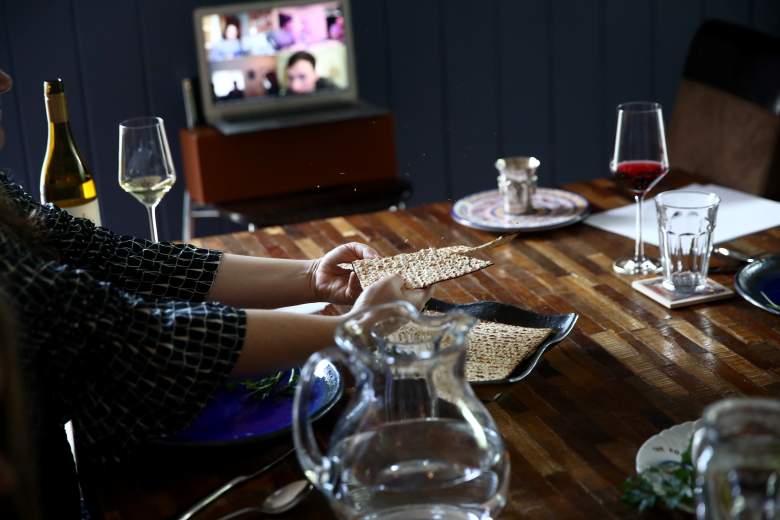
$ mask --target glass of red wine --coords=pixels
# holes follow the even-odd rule
[[[613,269],[620,274],[638,275],[658,272],[661,266],[658,260],[650,259],[645,256],[642,232],[642,203],[645,196],[668,172],[669,166],[661,104],[650,102],[631,102],[618,105],[618,115],[614,154],[610,163],[610,168],[616,179],[632,192],[636,201],[636,239],[633,257],[618,259],[613,264]]]

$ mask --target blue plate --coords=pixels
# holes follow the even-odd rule
[[[186,446],[219,446],[238,443],[259,442],[287,433],[291,429],[293,396],[285,393],[276,395],[260,400],[253,397],[239,384],[237,389],[231,390],[225,388],[218,390],[211,401],[193,423],[185,430],[160,442],[167,445]],[[343,390],[343,381],[336,367],[328,362],[323,362],[317,368],[309,411],[311,420],[316,420],[327,412],[339,399]],[[286,373],[282,380],[289,380]]]
[[[780,254],[759,259],[743,267],[735,276],[735,287],[738,293],[749,302],[771,313],[780,315],[780,309],[771,305],[767,298],[776,304],[780,306]]]

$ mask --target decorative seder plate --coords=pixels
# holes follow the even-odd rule
[[[458,200],[452,208],[452,217],[456,222],[469,227],[492,232],[542,231],[570,225],[581,221],[589,214],[589,202],[581,195],[564,190],[549,188],[538,188],[532,199],[535,212],[523,215],[509,215],[504,213],[502,198],[497,189],[477,193]]]
[[[688,447],[695,430],[702,424],[698,421],[689,421],[675,425],[652,436],[645,441],[638,451],[635,460],[636,472],[640,473],[660,463],[669,461],[674,462],[679,462],[683,453]]]
[[[735,276],[735,287],[738,293],[749,302],[771,313],[780,315],[780,254],[759,259],[743,267]]]
[[[473,386],[481,385],[515,383],[527,377],[537,365],[546,351],[565,339],[573,329],[579,315],[574,313],[544,315],[536,313],[513,305],[497,302],[484,301],[465,304],[454,304],[435,299],[430,299],[425,306],[426,310],[441,312],[447,312],[453,310],[460,310],[480,320],[490,321],[524,327],[553,329],[552,333],[536,348],[535,352],[522,361],[506,379],[489,381],[471,382]]]
[[[637,452],[635,463],[637,473],[642,475],[645,483],[651,486],[654,494],[660,498],[665,507],[686,512],[690,514],[695,513],[693,504],[682,500],[667,501],[667,497],[686,494],[679,472],[681,469],[682,457],[692,442],[696,443],[695,437],[704,432],[701,428],[702,420],[698,419],[675,425],[656,434],[647,439]],[[673,476],[673,480],[666,477]]]
[[[263,441],[288,432],[291,428],[293,395],[289,393],[282,393],[259,400],[250,396],[248,391],[242,387],[230,390],[223,388],[216,392],[213,399],[186,430],[158,442],[166,445],[185,446],[219,446],[238,443]],[[316,371],[309,411],[311,419],[315,420],[325,414],[339,399],[343,390],[343,381],[336,367],[329,362],[323,362]]]

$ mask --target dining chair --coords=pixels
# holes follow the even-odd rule
[[[668,141],[671,167],[716,183],[750,193],[780,200],[780,38],[721,21],[711,20],[703,23],[695,35],[689,49],[670,125]]]

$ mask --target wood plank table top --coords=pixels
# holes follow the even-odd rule
[[[632,253],[633,241],[581,224],[553,231],[524,235],[490,255],[496,265],[477,273],[437,285],[433,297],[454,302],[492,300],[515,304],[540,313],[578,312],[581,317],[569,338],[545,354],[542,362],[528,378],[514,385],[480,390],[482,397],[499,397],[487,405],[503,435],[512,461],[509,503],[499,518],[579,518],[670,517],[665,511],[639,515],[619,502],[621,483],[634,472],[634,457],[640,445],[650,436],[674,424],[699,417],[705,405],[730,395],[780,396],[780,318],[760,310],[737,296],[728,300],[670,311],[630,288],[631,279],[612,273],[611,260]],[[155,449],[139,455],[133,464],[88,475],[93,499],[110,519],[142,519],[171,518],[235,475],[253,471],[292,445],[288,435],[270,443],[208,450]],[[196,245],[242,254],[294,258],[313,258],[346,241],[365,241],[386,256],[432,246],[482,243],[496,236],[460,226],[450,218],[451,203],[435,203],[407,210],[356,215],[194,240]],[[196,518],[214,519],[243,507],[259,504],[265,496],[282,484],[303,477],[294,457],[289,457],[273,470],[222,498]],[[588,198],[595,212],[631,202],[608,178],[566,186]],[[780,227],[734,241],[729,245],[747,252],[780,252]],[[303,504],[281,518],[334,519],[323,497],[314,492]],[[719,282],[732,286],[732,275],[714,275]],[[668,183],[682,185],[687,178],[669,175]]]

